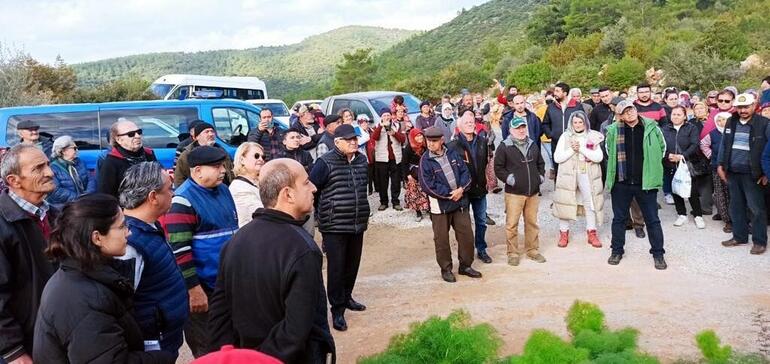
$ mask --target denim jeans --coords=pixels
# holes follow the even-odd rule
[[[611,192],[613,213],[611,246],[613,254],[624,254],[625,236],[626,235],[625,228],[629,213],[629,208],[633,199],[636,199],[642,213],[647,229],[647,235],[651,246],[650,253],[654,256],[662,256],[665,254],[664,245],[664,239],[657,208],[657,189],[643,191],[641,185],[631,185],[620,183],[615,183]]]
[[[766,209],[764,201],[764,187],[760,186],[749,174],[737,174],[729,173],[727,182],[730,199],[729,209],[732,220],[733,228],[733,237],[736,241],[745,243],[749,242],[748,238],[749,232],[747,210],[750,210],[753,216],[751,221],[752,225],[752,241],[754,244],[767,246],[767,230]]]
[[[475,237],[475,247],[478,253],[485,252],[487,248],[487,244],[485,240],[485,235],[487,227],[486,221],[487,209],[487,202],[486,195],[475,198],[468,198],[473,211],[475,228],[474,227]]]

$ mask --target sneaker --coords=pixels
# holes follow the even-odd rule
[[[723,232],[727,233],[731,233],[733,232],[732,228],[732,224],[728,223],[723,227]]]
[[[538,263],[545,263],[546,261],[545,257],[542,255],[538,253],[536,253],[532,255],[527,255],[528,258]]]
[[[492,263],[492,258],[488,255],[486,251],[479,251],[477,255],[478,259],[482,261],[483,263],[488,264]]]
[[[587,230],[587,240],[589,245],[596,248],[600,248],[602,247],[602,243],[600,241],[598,237],[597,231],[595,229],[591,230]]]
[[[755,255],[760,255],[766,252],[766,246],[755,244],[753,244],[753,246],[750,252],[750,254]]]
[[[679,215],[678,217],[673,224],[675,226],[681,226],[685,223],[687,222],[687,216],[683,215]]]
[[[608,264],[613,265],[618,265],[620,262],[622,258],[622,255],[613,253],[609,258],[608,260]]]
[[[518,256],[509,256],[508,259],[508,265],[513,266],[518,266],[520,262],[520,257]]]
[[[491,226],[496,225],[495,219],[494,221],[489,214],[486,214],[486,224]]]
[[[654,263],[655,269],[659,270],[663,270],[667,269],[667,264],[663,256],[656,256],[658,257],[654,257]]]
[[[393,204],[393,206],[394,210],[399,211],[403,211],[403,209],[401,205],[399,204]]]
[[[721,244],[725,247],[735,247],[745,245],[749,244],[746,242],[739,242],[732,238],[731,239],[724,241]]]
[[[388,207],[388,205],[386,204],[381,204],[378,209],[378,211],[383,211],[387,209]]]
[[[706,226],[705,223],[704,219],[700,216],[696,216],[694,219],[695,224],[698,229],[705,229]]]
[[[664,198],[667,205],[674,205],[674,200],[673,195],[669,194],[665,194]]]

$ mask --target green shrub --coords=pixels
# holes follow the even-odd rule
[[[573,337],[577,336],[582,330],[590,330],[596,332],[602,332],[605,328],[604,319],[604,315],[597,305],[587,302],[576,300],[571,307],[565,320],[567,325],[567,328]]]
[[[514,84],[519,88],[520,92],[529,92],[538,91],[543,88],[548,86],[553,80],[553,69],[547,64],[543,62],[537,62],[539,63],[526,64],[516,68],[507,78],[510,84]]]
[[[626,328],[618,331],[606,331],[598,332],[590,330],[581,330],[573,339],[573,344],[577,347],[589,350],[592,358],[598,358],[605,354],[621,353],[627,350],[633,352],[637,346],[637,341],[638,331],[632,328]]]
[[[592,361],[593,364],[657,364],[660,362],[657,358],[644,354],[637,353],[633,350],[626,350],[618,353],[606,353],[601,355]]]
[[[615,63],[608,65],[603,75],[604,80],[606,85],[614,89],[624,89],[637,84],[645,78],[645,67],[643,63],[636,59],[627,56]]]
[[[601,83],[599,75],[600,67],[591,64],[587,64],[583,61],[571,63],[563,71],[559,79],[567,83],[572,87],[577,87],[582,88],[584,92],[593,87],[597,87]]]
[[[523,354],[520,356],[514,356],[509,359],[509,364],[540,364],[561,363],[565,364],[586,362],[589,358],[589,354],[588,350],[575,347],[549,331],[541,329],[538,329],[533,331],[525,345]]]
[[[696,342],[704,358],[711,364],[719,364],[728,363],[728,361],[732,355],[732,348],[729,346],[720,346],[720,340],[713,330],[706,330],[696,335]]]
[[[393,337],[386,351],[360,360],[360,364],[425,363],[448,364],[453,363],[482,364],[496,360],[501,341],[494,329],[489,324],[483,324],[472,326],[468,312],[460,310],[452,313],[445,319],[434,316],[423,322],[412,324],[409,332]]]

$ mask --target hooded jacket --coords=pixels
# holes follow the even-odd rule
[[[297,220],[283,212],[271,209],[259,209],[254,213],[252,221],[241,229],[223,249],[216,287],[211,302],[209,326],[212,339],[211,350],[230,343],[236,347],[255,349],[277,358],[286,363],[308,363],[316,352],[335,354],[335,345],[328,324],[326,303],[327,299],[322,276],[323,255],[311,236],[301,227],[305,220]],[[254,264],[257,256],[259,264]]]
[[[120,184],[124,177],[126,170],[133,165],[147,161],[158,161],[152,149],[145,147],[136,152],[130,152],[119,146],[113,146],[108,153],[105,159],[101,164],[99,168],[97,182],[97,192],[111,195],[117,198]]]

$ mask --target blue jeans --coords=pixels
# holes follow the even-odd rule
[[[654,256],[662,256],[665,254],[664,245],[664,239],[657,208],[657,189],[643,191],[640,185],[629,185],[621,183],[616,183],[611,192],[613,213],[611,246],[613,254],[624,254],[625,237],[626,235],[625,226],[629,216],[629,208],[633,199],[636,199],[642,213],[647,229],[648,238],[651,246],[650,253]]]
[[[475,198],[468,198],[473,212],[475,228],[474,227],[475,237],[475,247],[478,253],[485,252],[487,248],[487,244],[485,240],[485,235],[487,227],[486,221],[487,209],[487,202],[486,195]]]
[[[754,244],[767,246],[767,231],[766,208],[764,202],[764,188],[756,183],[750,174],[737,174],[729,173],[727,182],[730,199],[729,211],[732,219],[733,229],[733,239],[739,242],[747,243],[749,235],[747,209],[750,210],[753,216],[751,221],[752,225],[752,241]]]
[[[671,169],[667,167],[664,167],[663,184],[663,185],[662,189],[664,194],[672,194],[672,185],[673,179],[676,169]]]

